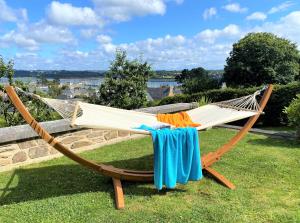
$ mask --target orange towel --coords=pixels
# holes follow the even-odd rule
[[[180,113],[170,114],[157,114],[157,119],[158,121],[170,124],[176,127],[197,127],[201,125],[202,124],[195,123],[191,120],[190,116],[185,112],[178,112]]]

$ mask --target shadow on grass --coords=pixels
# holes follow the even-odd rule
[[[25,169],[18,169],[14,171],[4,188],[0,188],[0,206],[9,204],[42,199],[89,192],[102,192],[109,193],[113,200],[114,198],[114,192],[111,178],[106,177],[79,165],[73,164],[75,165],[57,165],[37,168]],[[127,191],[134,195],[143,196],[151,196],[157,194],[162,195],[166,193],[166,189],[159,192],[153,187],[140,187],[141,183],[123,182],[125,196]],[[106,163],[108,165],[112,165],[116,167],[135,169],[143,169],[144,166],[148,166],[149,161],[153,159],[152,156],[145,156],[133,159],[123,160]],[[17,185],[13,186],[15,181],[17,181]],[[179,192],[184,190],[174,190]],[[144,165],[146,161],[148,164]]]
[[[264,138],[252,139],[247,141],[249,144],[261,146],[268,147],[266,148],[273,147],[278,147],[282,148],[295,149],[299,148],[300,150],[300,140],[294,139],[277,139],[271,138],[267,137],[269,138]]]

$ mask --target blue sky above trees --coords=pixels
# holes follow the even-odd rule
[[[129,58],[142,57],[152,64],[155,69],[181,69],[202,66],[208,69],[222,69],[226,58],[232,47],[232,44],[249,32],[257,32],[261,31],[272,32],[280,36],[285,37],[300,45],[300,2],[296,1],[264,0],[225,1],[201,0],[110,0],[68,0],[64,1],[34,0],[0,0],[0,54],[6,59],[14,59],[16,69],[56,69],[79,70],[92,70],[107,69],[114,56],[116,48],[127,50]]]

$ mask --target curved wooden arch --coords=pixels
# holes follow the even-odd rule
[[[112,178],[114,186],[116,206],[118,210],[124,208],[124,197],[121,182],[121,180],[143,182],[149,182],[153,181],[154,171],[143,171],[122,169],[103,164],[98,164],[92,161],[83,158],[72,151],[59,142],[44,129],[32,116],[28,111],[23,103],[20,99],[12,86],[6,86],[5,90],[11,101],[27,123],[28,123],[39,136],[57,150],[69,158],[76,162],[101,174]],[[222,155],[232,149],[247,133],[252,127],[260,115],[259,112],[258,114],[250,118],[243,128],[227,143],[220,147],[217,151],[202,155],[201,162],[202,160],[202,168],[211,174],[215,178],[223,184],[231,189],[236,188],[233,184],[223,176],[209,166],[221,159]],[[269,99],[273,89],[273,85],[269,85],[262,98],[260,104],[260,113],[264,109]]]

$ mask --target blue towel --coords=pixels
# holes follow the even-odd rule
[[[146,130],[151,132],[154,148],[154,183],[157,189],[161,190],[164,184],[168,188],[175,188],[176,183],[186,184],[188,180],[198,180],[202,178],[202,168],[201,164],[199,144],[198,133],[196,129],[188,127],[189,128],[163,129],[156,130],[147,126],[143,125],[138,128],[141,129]]]

